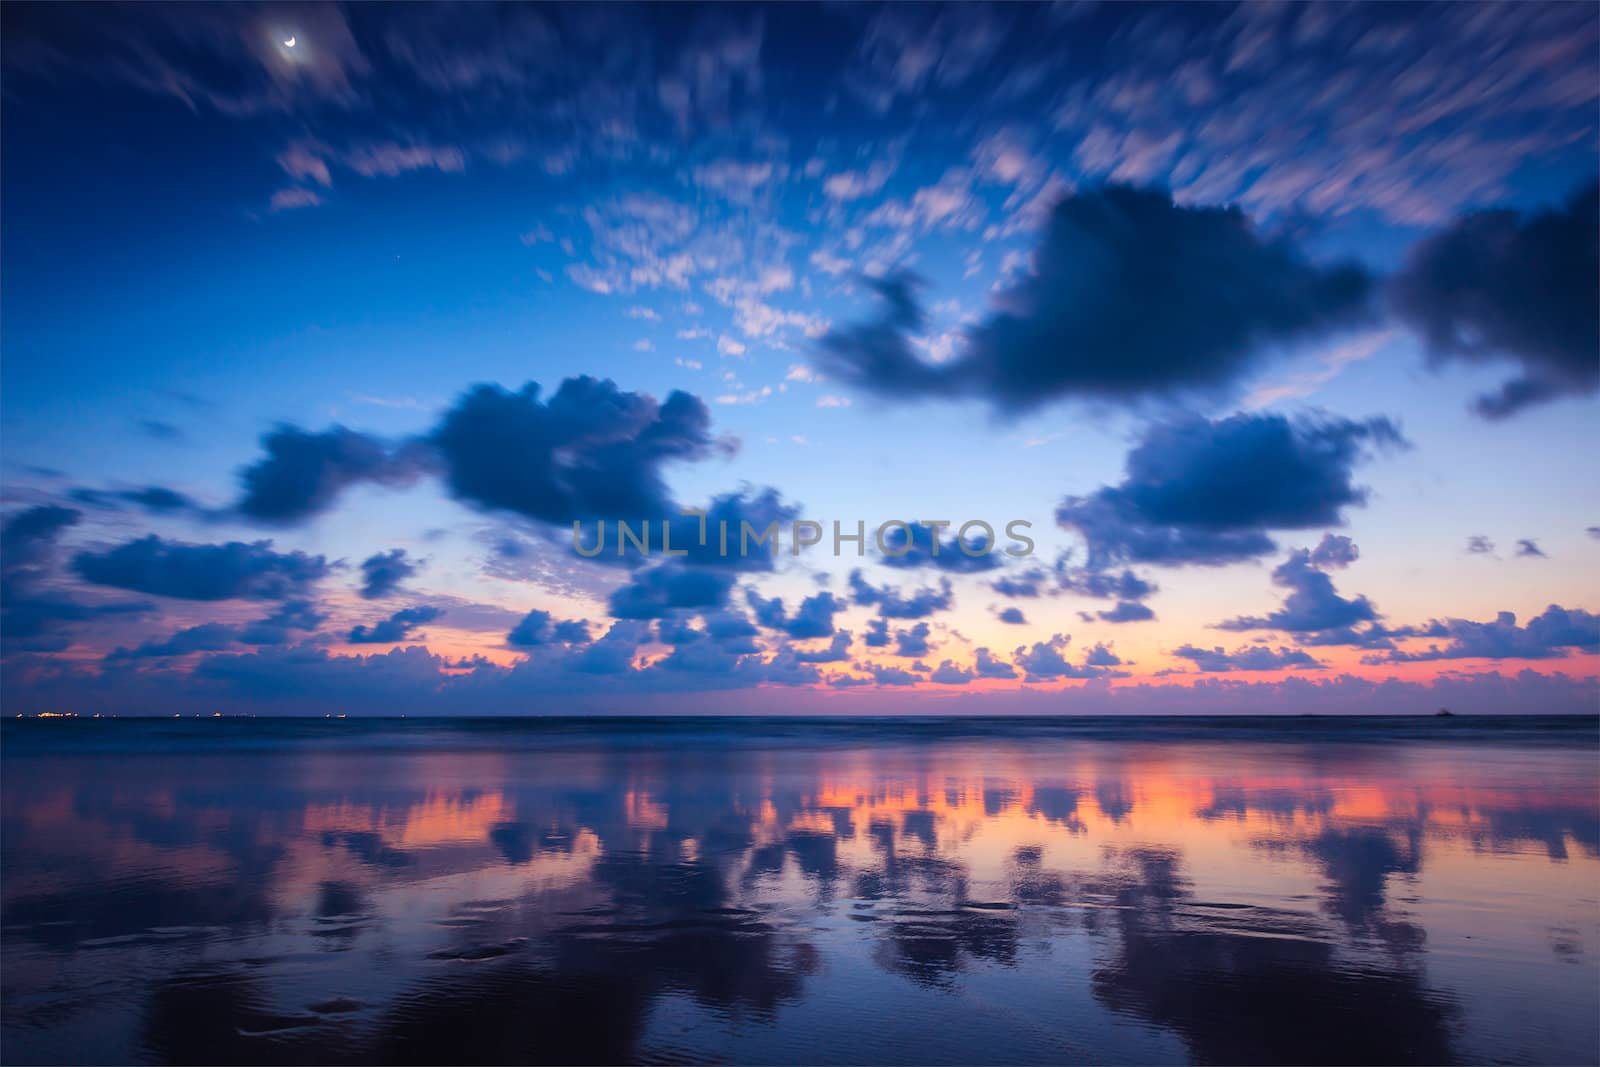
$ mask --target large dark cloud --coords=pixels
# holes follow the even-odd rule
[[[773,488],[746,489],[739,492],[719,495],[701,509],[705,514],[681,514],[678,507],[651,524],[651,554],[663,556],[665,545],[661,539],[661,518],[671,526],[670,542],[673,555],[689,565],[748,571],[772,571],[779,553],[792,551],[792,544],[781,539],[792,534],[792,523],[801,514],[799,506],[785,502],[779,492]],[[641,555],[630,541],[622,558],[636,563]],[[585,535],[586,548],[594,543]]]
[[[78,523],[82,513],[72,508],[45,505],[33,507],[11,514],[0,529],[0,569],[9,574],[26,567],[36,566],[48,560],[62,531]]]
[[[361,567],[363,581],[360,594],[365,599],[378,599],[388,596],[397,591],[401,582],[417,573],[421,566],[416,561],[409,559],[406,550],[397,548],[387,552],[376,553],[362,562]]]
[[[819,367],[831,377],[893,397],[978,396],[1005,410],[1024,410],[1063,396],[1119,401],[1226,392],[1274,349],[1361,321],[1368,315],[1373,283],[1366,271],[1352,262],[1325,268],[1312,264],[1289,240],[1260,234],[1238,208],[1182,206],[1162,190],[1107,186],[1070,195],[1055,207],[1034,260],[1034,273],[1000,298],[995,312],[973,329],[958,357],[940,365],[921,361],[909,341],[924,325],[914,277],[897,276],[875,283],[887,306],[881,319],[830,333],[820,346]]]
[[[273,552],[271,540],[218,544],[187,544],[150,535],[99,553],[84,551],[73,557],[73,569],[90,583],[180,599],[209,601],[229,599],[283,599],[295,595],[330,572],[326,558],[297,551],[283,553]]]
[[[915,523],[906,527],[892,526],[884,532],[882,553],[879,562],[886,566],[897,568],[931,567],[955,573],[976,573],[999,568],[1003,562],[993,527],[987,533],[980,527],[972,527],[964,541],[959,536],[960,523],[951,523],[952,533],[948,538],[940,537],[934,527]]]
[[[371,644],[400,642],[409,638],[413,630],[442,616],[445,611],[434,606],[423,605],[399,610],[389,617],[371,626],[357,625],[349,632],[348,641],[354,644]]]
[[[1450,618],[1414,630],[1415,635],[1448,639],[1446,643],[1432,645],[1425,650],[1409,652],[1394,649],[1364,658],[1367,663],[1413,662],[1461,659],[1543,659],[1564,657],[1575,652],[1600,653],[1600,617],[1586,610],[1549,605],[1544,612],[1520,626],[1513,612],[1500,612],[1492,623]]]
[[[247,518],[268,524],[292,524],[314,516],[331,507],[345,488],[362,483],[402,487],[413,483],[429,468],[429,450],[414,441],[394,447],[381,439],[338,426],[317,434],[286,424],[263,436],[261,444],[267,455],[241,471],[241,494],[235,509]]]
[[[88,603],[46,587],[62,533],[80,521],[81,513],[74,509],[48,505],[29,508],[11,514],[0,528],[0,639],[6,651],[36,652],[60,651],[71,646],[70,632],[75,625],[110,616],[132,616],[154,610],[149,602]]]
[[[1125,676],[1126,672],[1113,670],[1123,662],[1099,644],[1085,651],[1083,664],[1075,664],[1068,661],[1065,654],[1071,639],[1069,635],[1057,633],[1046,641],[1037,642],[1030,646],[1020,646],[1015,650],[1014,663],[1022,669],[1028,682],[1039,682],[1062,678],[1084,679]]]
[[[326,618],[308,601],[287,601],[269,616],[241,625],[211,622],[183,628],[165,638],[143,642],[134,648],[118,647],[107,656],[107,662],[181,656],[193,653],[223,651],[237,644],[257,646],[287,645],[301,632],[315,631]]]
[[[1403,444],[1399,428],[1384,417],[1355,421],[1334,417],[1292,419],[1271,414],[1238,414],[1216,422],[1196,417],[1154,424],[1127,457],[1125,481],[1087,495],[1066,498],[1056,511],[1059,523],[1082,533],[1088,545],[1087,568],[1091,573],[1126,563],[1219,565],[1268,554],[1277,548],[1267,531],[1340,525],[1346,508],[1364,504],[1368,493],[1352,482],[1354,467],[1375,449]]]
[[[675,610],[698,610],[717,609],[725,606],[734,580],[732,575],[712,570],[687,568],[674,564],[661,564],[638,573],[631,583],[616,590],[610,597],[610,614],[618,619],[639,620],[660,618]]]
[[[591,638],[587,620],[557,620],[549,612],[536,609],[529,612],[507,635],[507,645],[519,648],[533,648],[554,643],[575,644],[587,644]]]
[[[1581,190],[1563,209],[1525,215],[1505,209],[1472,213],[1412,249],[1403,268],[1391,281],[1390,297],[1398,315],[1421,333],[1435,362],[1513,363],[1517,372],[1496,391],[1476,398],[1475,411],[1488,418],[1504,418],[1529,406],[1563,396],[1593,394],[1600,384],[1600,187],[1600,183]]]
[[[1290,591],[1281,608],[1263,617],[1239,617],[1218,624],[1219,628],[1232,631],[1275,630],[1296,633],[1346,631],[1359,624],[1376,622],[1380,615],[1374,605],[1363,595],[1348,600],[1337,593],[1327,570],[1346,566],[1357,558],[1357,548],[1348,537],[1328,534],[1312,549],[1297,549],[1273,571],[1272,582]]]
[[[919,619],[950,608],[953,601],[953,589],[949,578],[941,579],[938,589],[924,587],[908,595],[891,586],[875,586],[865,580],[860,569],[851,571],[848,579],[854,603],[861,606],[877,606],[879,614],[882,618]]]
[[[552,524],[584,519],[656,520],[678,514],[660,472],[667,461],[701,459],[713,451],[709,413],[698,397],[676,390],[661,404],[648,395],[621,391],[612,381],[584,377],[566,379],[546,401],[534,382],[513,393],[495,385],[480,385],[467,392],[445,415],[431,437],[443,460],[447,488],[458,499],[487,510],[505,511]]]
[[[793,615],[788,614],[781,598],[764,598],[752,589],[747,596],[760,625],[783,632],[796,639],[830,637],[835,633],[834,616],[848,607],[844,601],[825,591],[803,599]]]

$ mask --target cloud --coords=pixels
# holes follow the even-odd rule
[[[1296,633],[1344,630],[1361,623],[1375,622],[1379,617],[1375,606],[1364,596],[1346,600],[1338,595],[1326,570],[1347,565],[1358,557],[1356,546],[1346,537],[1328,534],[1314,549],[1297,549],[1272,572],[1273,583],[1291,591],[1281,608],[1264,617],[1238,617],[1218,624],[1218,628],[1231,631],[1274,630]]]
[[[1156,617],[1154,611],[1146,605],[1129,601],[1118,601],[1114,608],[1097,612],[1098,618],[1106,622],[1116,624],[1139,622],[1152,620]]]
[[[1086,652],[1085,662],[1080,665],[1067,662],[1064,653],[1071,639],[1069,635],[1057,633],[1046,641],[1035,643],[1031,646],[1019,646],[1015,651],[1015,664],[1023,671],[1027,682],[1040,682],[1063,678],[1083,679],[1119,676],[1123,673],[1112,670],[1110,666],[1089,662],[1103,646],[1096,646]]]
[[[868,621],[865,635],[863,640],[867,647],[876,648],[887,647],[890,643],[890,638],[887,620],[883,618],[876,618]]]
[[[1067,497],[1057,510],[1058,523],[1083,535],[1088,545],[1087,568],[1094,572],[1125,563],[1220,565],[1267,554],[1277,547],[1267,531],[1340,525],[1346,508],[1364,505],[1368,492],[1352,483],[1353,469],[1375,449],[1401,446],[1403,439],[1397,426],[1383,417],[1356,422],[1337,417],[1289,419],[1280,415],[1238,414],[1216,422],[1194,417],[1152,425],[1127,457],[1125,481],[1084,496]]]
[[[331,569],[325,558],[296,551],[281,554],[272,550],[271,540],[219,544],[187,544],[150,535],[102,552],[83,551],[74,556],[72,566],[79,576],[90,583],[180,599],[207,601],[230,599],[280,600],[301,594],[306,587],[326,576]]]
[[[559,525],[582,519],[656,519],[677,514],[660,471],[668,461],[701,459],[713,453],[709,411],[697,397],[675,390],[663,404],[646,395],[621,391],[612,381],[584,377],[565,379],[546,402],[535,382],[514,393],[494,385],[480,385],[466,393],[444,417],[430,438],[442,457],[446,485],[453,496],[479,508],[508,512]]]
[[[1020,609],[1013,606],[1005,608],[997,614],[997,618],[1003,623],[1015,625],[1027,625],[1027,620],[1024,614]]]
[[[1303,650],[1281,647],[1275,650],[1266,646],[1244,646],[1229,654],[1220,646],[1208,650],[1186,644],[1173,651],[1173,655],[1193,661],[1200,671],[1207,673],[1222,673],[1236,671],[1265,671],[1295,668],[1319,669],[1325,666]]]
[[[807,650],[795,650],[792,654],[797,662],[810,664],[847,661],[852,643],[852,634],[848,631],[839,630],[834,633],[829,645],[826,649],[813,651]]]
[[[637,573],[631,583],[616,590],[609,599],[610,614],[618,619],[639,620],[661,618],[676,609],[712,609],[725,607],[734,580],[733,575],[706,569],[692,569],[673,564],[660,564]]]
[[[1491,539],[1483,535],[1473,535],[1468,538],[1466,551],[1470,554],[1493,555],[1495,547]]]
[[[995,679],[1010,679],[1016,677],[1016,669],[1010,664],[996,658],[987,647],[980,647],[975,650],[975,661],[974,670],[977,677]]]
[[[919,523],[913,523],[908,526],[891,526],[883,533],[880,563],[895,568],[913,568],[929,566],[952,573],[975,573],[995,569],[1003,564],[993,527],[989,528],[987,534],[980,527],[970,530],[964,542],[956,532],[947,539],[939,537],[935,528]]]
[[[164,639],[145,642],[134,648],[118,647],[106,656],[108,662],[154,658],[178,657],[195,653],[223,651],[237,644],[260,646],[284,645],[295,639],[296,633],[316,630],[325,619],[309,601],[291,601],[283,604],[269,616],[243,625],[212,622],[184,628]]]
[[[922,676],[902,667],[869,663],[858,663],[855,667],[870,674],[874,683],[879,686],[890,687],[911,686],[922,680]]]
[[[507,645],[519,648],[534,648],[554,643],[571,644],[585,644],[592,640],[587,620],[557,620],[548,612],[536,609],[529,612],[507,635]]]
[[[87,603],[44,587],[56,555],[59,536],[82,518],[79,510],[44,504],[12,513],[0,528],[0,638],[7,653],[61,651],[71,646],[70,631],[78,624],[112,616],[132,616],[153,611],[153,605],[146,602]]]
[[[835,630],[834,615],[846,609],[847,604],[829,592],[822,592],[803,599],[793,616],[787,616],[781,598],[764,599],[752,589],[747,595],[751,606],[763,626],[781,631],[796,639],[808,639],[834,636]]]
[[[77,524],[81,518],[81,512],[75,509],[51,505],[42,505],[25,509],[8,516],[0,530],[0,570],[7,574],[46,562],[53,553],[56,542],[61,532]]]
[[[1546,553],[1541,549],[1535,539],[1518,539],[1517,544],[1517,557],[1548,558]]]
[[[975,672],[969,669],[959,667],[953,661],[946,659],[929,675],[928,680],[934,684],[947,685],[965,685],[970,683],[976,676]]]
[[[1042,583],[1048,575],[1040,568],[1032,568],[1016,576],[1003,576],[990,583],[990,587],[1000,595],[1013,598],[1036,598],[1041,595]]]
[[[361,563],[363,579],[360,595],[366,599],[378,599],[388,596],[397,591],[401,582],[417,573],[420,568],[418,563],[410,559],[404,549],[397,548],[387,552],[376,553]]]
[[[861,606],[877,605],[881,618],[915,619],[925,617],[950,608],[953,600],[953,591],[949,578],[941,579],[939,589],[924,587],[907,596],[891,586],[874,586],[863,579],[860,569],[850,572],[849,583],[854,603]]]
[[[1591,395],[1600,387],[1600,300],[1595,279],[1600,276],[1600,183],[1578,192],[1564,208],[1525,216],[1509,210],[1481,211],[1461,218],[1448,228],[1416,245],[1390,284],[1390,298],[1397,315],[1420,333],[1436,365],[1456,361],[1479,364],[1515,363],[1517,372],[1496,391],[1478,396],[1473,409],[1484,418],[1499,419],[1563,396]]]
[[[273,192],[269,202],[269,207],[272,212],[276,212],[318,206],[324,203],[324,198],[314,190],[301,187],[287,187]]]
[[[1369,317],[1372,282],[1365,270],[1351,262],[1324,269],[1312,264],[1286,239],[1260,235],[1239,209],[1180,206],[1161,190],[1108,186],[1068,196],[1056,206],[1034,261],[1034,273],[999,298],[997,310],[971,330],[964,351],[941,365],[918,358],[909,339],[925,327],[914,276],[896,274],[874,284],[886,307],[878,320],[832,332],[823,340],[817,362],[827,376],[891,397],[968,396],[984,398],[1003,411],[1021,411],[1064,397],[1120,402],[1225,395],[1274,350],[1361,323]]]
[[[927,655],[931,649],[929,641],[932,627],[926,622],[917,622],[910,630],[903,629],[895,631],[896,645],[893,655],[908,658],[919,658]]]
[[[345,488],[364,483],[400,488],[414,483],[427,468],[427,455],[415,445],[391,446],[377,438],[336,426],[321,433],[312,433],[284,424],[261,439],[266,456],[241,471],[242,494],[235,507],[242,516],[264,523],[282,525],[300,522],[328,510]]]
[[[1450,639],[1447,644],[1430,646],[1424,651],[1408,652],[1395,649],[1365,657],[1362,661],[1371,664],[1466,659],[1542,659],[1564,657],[1575,651],[1590,654],[1600,652],[1600,617],[1585,610],[1549,605],[1543,613],[1519,627],[1514,612],[1500,612],[1494,621],[1483,623],[1454,618],[1435,622],[1420,631],[1423,635]]]
[[[353,644],[369,644],[398,643],[408,639],[414,629],[434,620],[444,614],[441,608],[424,605],[399,610],[388,618],[371,626],[357,625],[349,632],[348,641]]]

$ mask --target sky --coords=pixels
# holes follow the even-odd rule
[[[1596,478],[1600,16],[1592,5],[486,5],[7,5],[0,121],[0,692],[7,714],[1228,713],[1586,712],[1600,695],[1600,482]],[[717,553],[717,521],[779,526],[778,552]],[[618,521],[655,530],[651,551],[616,550]]]

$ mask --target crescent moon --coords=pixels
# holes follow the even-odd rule
[[[292,35],[282,43],[288,48],[293,48],[296,44],[296,37]]]

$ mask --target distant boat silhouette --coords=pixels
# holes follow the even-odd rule
[[[1447,708],[1441,707],[1436,713],[1436,717],[1454,717],[1452,712]]]

